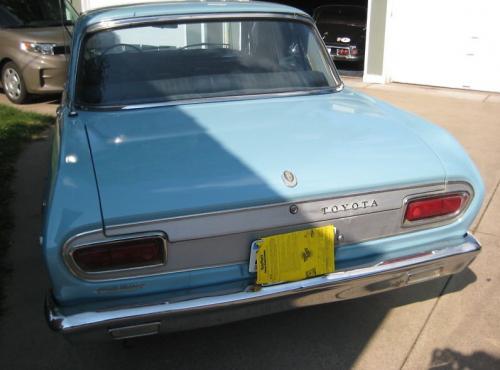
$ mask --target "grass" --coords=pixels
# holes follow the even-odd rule
[[[4,262],[4,258],[7,248],[10,243],[10,233],[13,227],[11,205],[11,201],[13,197],[12,181],[14,177],[16,160],[22,149],[24,144],[34,139],[53,122],[54,118],[50,116],[33,113],[24,112],[6,105],[0,104],[0,279],[7,272],[7,268]],[[0,289],[3,284],[0,280]]]

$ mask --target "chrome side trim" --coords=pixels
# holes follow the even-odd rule
[[[81,279],[91,281],[105,281],[117,279],[144,276],[148,276],[164,272],[164,268],[168,260],[168,252],[167,248],[168,244],[167,237],[163,232],[149,232],[145,233],[101,239],[92,242],[84,243],[66,243],[63,248],[62,253],[64,261],[69,270],[76,276]],[[164,255],[164,263],[152,265],[104,271],[92,272],[82,270],[79,265],[75,262],[74,254],[77,250],[102,244],[107,244],[119,241],[124,241],[139,240],[152,237],[161,239],[163,243]],[[95,232],[89,234],[95,236]],[[101,234],[97,231],[97,235]]]
[[[232,234],[254,230],[269,229],[279,227],[331,220],[402,208],[403,200],[410,195],[437,194],[446,191],[447,187],[441,183],[425,185],[419,185],[393,189],[383,189],[371,192],[359,192],[344,196],[297,200],[265,205],[179,216],[153,220],[106,226],[105,233],[109,236],[156,230],[163,230],[168,236],[170,242],[190,240]],[[322,209],[336,203],[351,203],[357,200],[361,202],[370,197],[376,199],[378,206],[334,213],[323,214]],[[298,214],[290,214],[289,209],[290,205],[296,205],[300,208]]]
[[[102,339],[109,338],[108,329],[119,329],[141,324],[161,322],[161,332],[167,332],[219,324],[245,318],[259,316],[298,307],[361,297],[460,272],[472,262],[481,249],[480,244],[470,233],[450,245],[435,250],[431,244],[429,252],[385,261],[372,266],[346,271],[341,271],[315,278],[260,288],[251,287],[241,292],[173,302],[166,301],[151,305],[120,307],[102,310],[75,312],[65,314],[63,307],[59,307],[49,295],[46,301],[46,317],[50,327],[54,330],[65,334],[78,333],[93,333]]]

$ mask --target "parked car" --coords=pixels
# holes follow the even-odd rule
[[[66,26],[71,26],[77,15],[69,3],[63,2],[67,8],[61,10],[62,3],[58,0],[53,0],[41,2],[37,0],[20,1],[16,0],[0,0],[0,56],[1,86],[9,100],[17,104],[21,104],[27,101],[31,95],[53,94],[62,92],[66,77],[66,60],[68,56],[68,35],[63,26],[62,16]]]
[[[468,230],[481,206],[484,190],[480,174],[460,145],[445,130],[383,102],[344,87],[311,16],[287,6],[261,2],[224,2],[215,8],[212,2],[172,2],[163,4],[132,5],[92,11],[80,17],[75,26],[67,86],[57,119],[47,197],[44,206],[43,251],[52,283],[45,307],[50,327],[75,339],[122,339],[212,325],[308,305],[361,297],[460,272],[475,258],[481,246]]]
[[[326,5],[316,8],[313,16],[330,54],[335,61],[341,61],[354,62],[359,64],[364,61],[366,38],[367,12],[367,8],[363,6],[342,4],[336,5]]]

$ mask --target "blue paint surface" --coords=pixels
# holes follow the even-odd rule
[[[443,183],[445,178],[444,168],[436,154],[406,125],[401,123],[400,116],[386,112],[370,99],[348,91],[333,94],[287,98],[259,99],[246,101],[188,105],[127,111],[80,114],[80,119],[87,127],[95,165],[105,225],[109,226],[124,223],[253,206],[286,201],[332,196],[349,193],[418,184]],[[284,186],[281,176],[284,170],[291,170],[298,178],[298,186],[292,188]]]
[[[98,295],[97,290],[114,284],[83,282],[70,274],[61,259],[60,247],[68,237],[76,233],[118,223],[262,204],[285,200],[330,196],[413,184],[444,183],[448,181],[468,181],[473,187],[476,194],[466,213],[451,225],[338,248],[336,255],[337,268],[345,268],[425,250],[430,243],[460,238],[468,229],[479,210],[484,193],[483,183],[475,167],[459,144],[445,131],[414,116],[366,96],[346,89],[342,92],[324,95],[191,105],[117,112],[81,112],[77,118],[66,117],[59,150],[61,160],[55,175],[45,232],[45,253],[51,274],[55,295],[60,301],[69,303],[165,292],[211,286],[216,289],[219,284],[251,280],[247,264],[126,280],[119,284],[138,284],[142,288],[136,292],[112,292]],[[300,180],[296,188],[284,187],[280,176],[283,169],[292,169]],[[92,165],[90,149],[91,146],[102,204],[102,217]],[[64,156],[69,153],[77,154],[79,161],[75,164],[64,163]]]
[[[124,299],[163,293],[183,295],[194,289],[216,290],[223,285],[245,284],[253,279],[246,264],[124,280],[119,283],[85,282],[73,276],[63,262],[61,247],[71,237],[79,233],[122,223],[274,203],[283,201],[340,195],[410,185],[466,181],[474,187],[475,195],[467,211],[457,221],[445,226],[339,248],[336,252],[336,267],[340,269],[426,250],[430,243],[440,243],[444,246],[460,239],[469,228],[480,208],[484,194],[484,186],[476,168],[461,146],[446,131],[423,120],[370,97],[346,89],[342,92],[308,96],[284,97],[185,105],[137,110],[101,112],[79,111],[77,117],[70,117],[68,108],[63,106],[54,145],[48,206],[45,210],[43,251],[50,274],[56,300],[65,305],[113,299]],[[81,41],[86,27],[95,22],[136,15],[220,11],[257,11],[296,12],[291,8],[261,3],[231,3],[214,5],[210,3],[180,3],[176,5],[144,5],[90,13],[82,18],[75,28],[74,51]],[[284,186],[280,176],[284,170],[292,170],[298,178],[298,186],[294,188]],[[69,92],[71,93],[76,69],[75,52],[70,69]],[[141,287],[136,290],[105,290],[110,287],[130,284]]]

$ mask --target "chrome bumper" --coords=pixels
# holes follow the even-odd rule
[[[63,307],[58,307],[49,295],[46,301],[46,314],[50,327],[54,330],[72,336],[77,334],[78,339],[88,340],[103,339],[121,339],[209,326],[270,314],[295,308],[360,297],[390,290],[460,272],[472,262],[481,249],[480,244],[471,234],[467,234],[458,244],[429,252],[381,262],[376,265],[353,270],[336,272],[328,275],[295,282],[264,287],[258,290],[252,289],[236,293],[194,299],[172,303],[163,302],[152,305],[125,307],[100,311],[90,311],[66,314]]]

